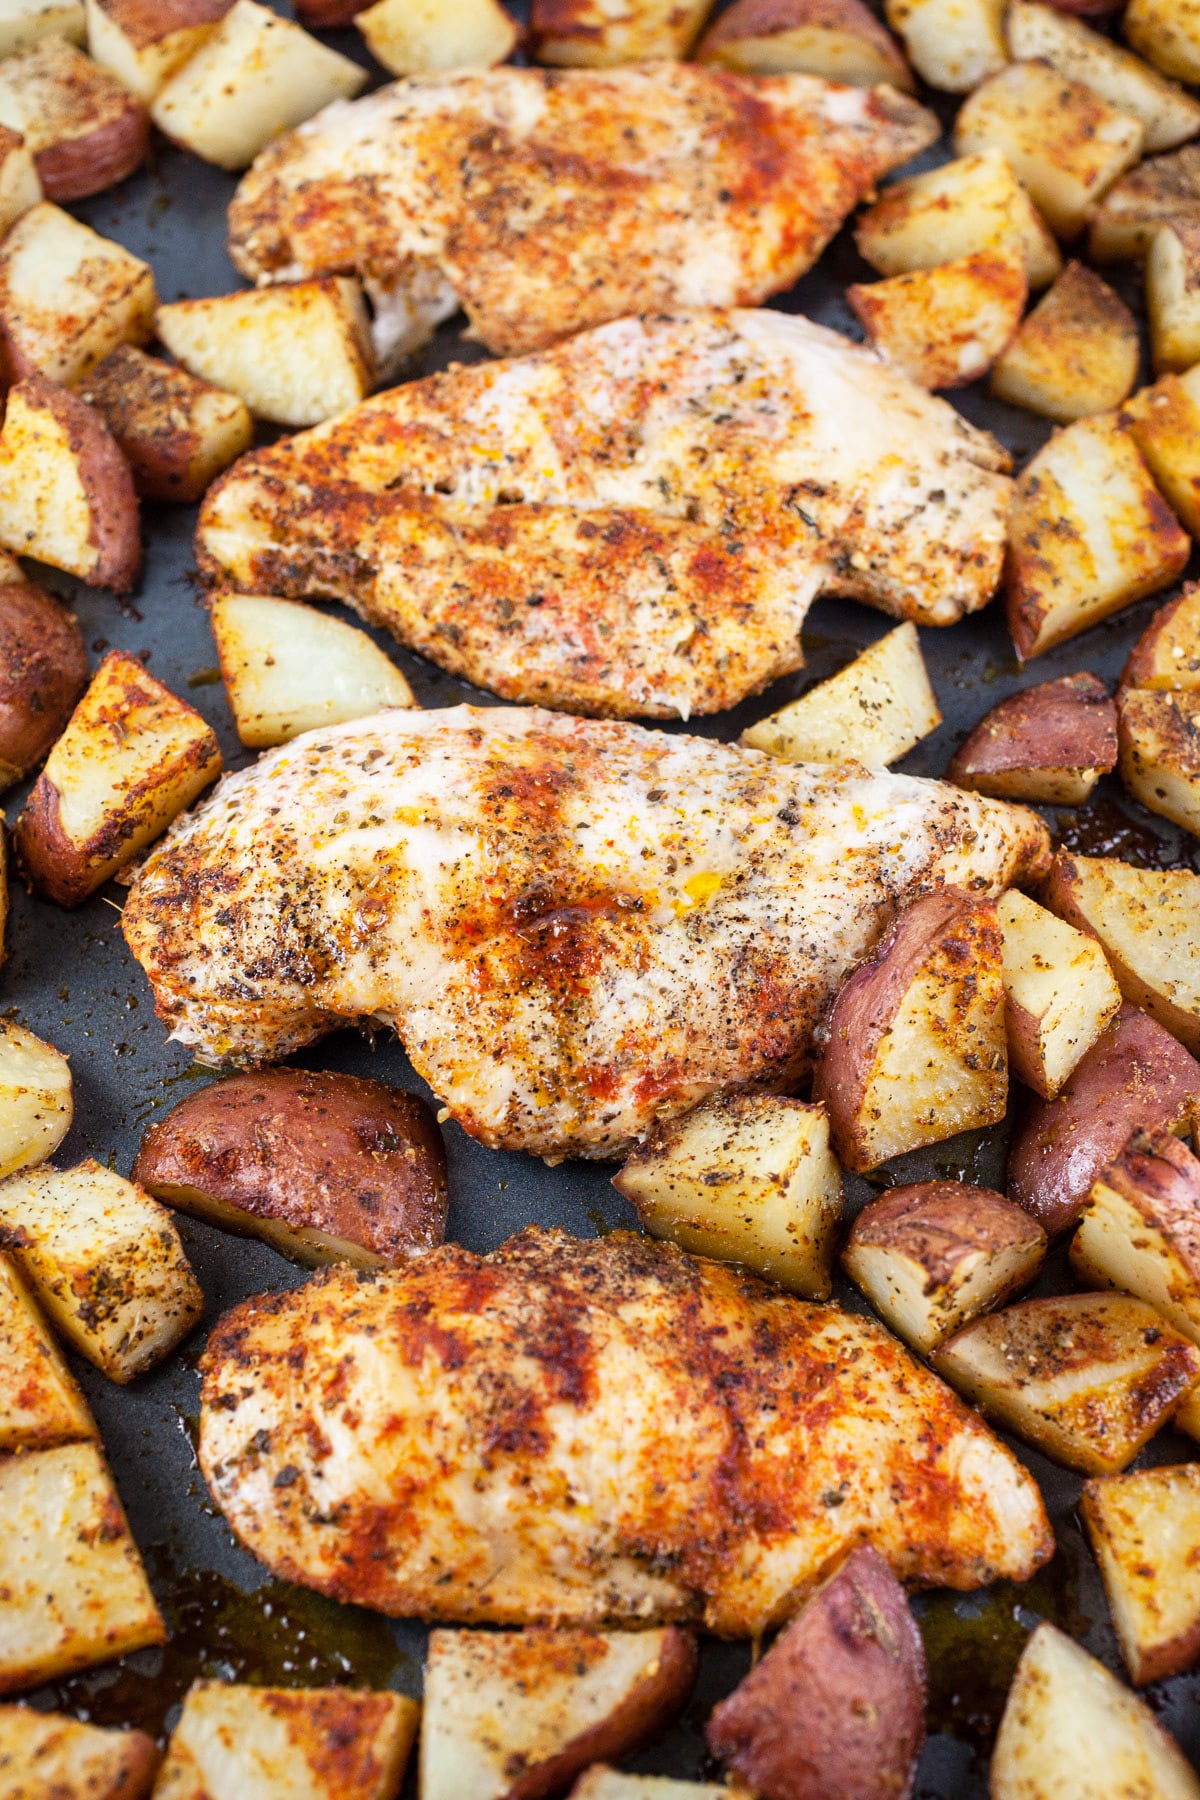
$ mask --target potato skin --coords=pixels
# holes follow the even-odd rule
[[[889,67],[891,83],[904,91],[915,92],[914,78],[899,44],[863,0],[735,0],[708,29],[694,54],[697,62],[720,61],[724,48],[749,39],[766,38],[801,27],[820,28],[860,38],[878,53],[881,63]]]
[[[735,1691],[716,1708],[705,1731],[710,1749],[755,1790],[774,1800],[903,1800],[911,1793],[924,1736],[926,1666],[922,1640],[901,1587],[883,1557],[871,1546],[856,1548]]]
[[[860,1212],[847,1240],[847,1248],[857,1242],[895,1249],[919,1261],[931,1284],[941,1286],[953,1279],[965,1254],[980,1250],[1002,1251],[1026,1242],[1036,1229],[1008,1200],[994,1190],[951,1180],[933,1180],[889,1189]]]
[[[440,1131],[425,1101],[378,1081],[278,1067],[218,1081],[193,1094],[145,1131],[132,1178],[164,1202],[196,1210],[181,1189],[212,1196],[257,1218],[320,1231],[363,1246],[366,1261],[388,1264],[443,1242],[447,1207],[445,1156]]]
[[[1108,772],[1117,764],[1117,710],[1102,680],[1089,673],[1078,673],[1040,684],[1003,700],[981,721],[952,758],[946,776],[957,785],[996,797],[1054,802],[1046,784],[1056,776],[1061,780],[1085,771]]]
[[[1100,1171],[1121,1152],[1134,1129],[1171,1129],[1193,1116],[1200,1094],[1200,1065],[1168,1031],[1128,1002],[1082,1060],[1054,1101],[1033,1100],[1020,1118],[1010,1148],[1007,1174],[1009,1195],[1053,1235],[1069,1227],[1078,1216]]]
[[[82,137],[67,138],[39,152],[35,159],[45,197],[56,202],[68,202],[97,194],[124,180],[143,164],[149,149],[149,114],[131,95],[127,106]]]
[[[76,618],[35,584],[22,582],[0,585],[0,789],[27,773],[41,761],[66,723],[88,679],[88,658]]]
[[[29,408],[46,412],[64,436],[89,502],[89,541],[96,554],[96,562],[86,579],[122,595],[132,590],[140,573],[142,556],[139,505],[129,465],[99,415],[71,391],[36,372],[25,376],[19,385]]]

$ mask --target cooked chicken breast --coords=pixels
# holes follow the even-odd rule
[[[756,1635],[784,1620],[833,1561],[858,1541],[871,1541],[906,1582],[964,1588],[1030,1575],[1053,1553],[1054,1541],[1034,1480],[973,1413],[875,1322],[791,1297],[730,1269],[624,1233],[588,1242],[531,1227],[486,1258],[452,1245],[371,1280],[340,1269],[292,1291],[255,1297],[229,1312],[212,1333],[204,1361],[199,1460],[215,1500],[244,1544],[277,1575],[395,1615],[474,1623],[698,1621],[722,1636]]]
[[[801,664],[800,627],[817,591],[856,597],[896,616],[944,625],[985,604],[1001,577],[1009,487],[1000,446],[870,352],[804,319],[767,311],[705,312],[611,323],[538,356],[455,369],[375,397],[337,420],[244,457],[207,496],[196,540],[201,570],[209,580],[291,597],[337,596],[446,669],[511,699],[601,715],[685,716],[724,709]]]
[[[488,1143],[552,1157],[623,1155],[656,1121],[725,1088],[795,1086],[809,1069],[816,1021],[847,972],[860,962],[899,903],[948,881],[993,892],[1047,867],[1047,831],[1033,813],[932,782],[841,767],[791,766],[721,743],[527,710],[458,708],[438,713],[395,710],[302,737],[228,779],[152,851],[124,907],[124,933],[175,1036],[215,1060],[275,1060],[341,1023],[383,1021],[396,1027],[412,1060],[466,1130]]]
[[[439,320],[464,306],[475,334],[497,355],[528,351],[621,315],[680,306],[753,304],[790,286],[814,262],[851,209],[887,173],[938,139],[935,116],[893,89],[862,90],[803,75],[757,78],[677,62],[599,71],[502,67],[409,78],[354,102],[335,103],[267,148],[243,179],[228,215],[230,254],[246,277],[274,281],[324,273],[359,273],[375,300],[377,345],[384,362],[424,341]]]

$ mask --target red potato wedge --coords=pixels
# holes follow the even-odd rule
[[[0,1020],[0,1178],[42,1162],[55,1151],[70,1127],[73,1116],[73,1084],[68,1061],[59,1051],[13,1021]]]
[[[7,1800],[127,1800],[146,1800],[162,1757],[153,1739],[141,1731],[103,1729],[60,1714],[36,1711],[30,1706],[0,1705],[0,1778]]]
[[[852,975],[838,995],[830,1015],[827,1041],[814,1078],[813,1097],[828,1108],[835,1147],[844,1166],[856,1172],[874,1168],[892,1156],[1001,1119],[1008,1099],[1002,975],[1002,941],[995,904],[948,887],[918,900],[899,916],[870,961]]]
[[[86,0],[88,52],[97,64],[111,73],[129,93],[148,106],[168,78],[200,48],[233,4],[233,0]]]
[[[883,1557],[871,1546],[862,1546],[852,1552],[730,1696],[717,1705],[705,1731],[709,1747],[755,1792],[788,1800],[862,1800],[887,1794],[901,1800],[911,1794],[925,1733],[926,1664],[921,1636],[902,1588]]]
[[[892,1189],[858,1214],[842,1255],[843,1268],[867,1296],[886,1324],[912,1347],[926,1356],[977,1315],[1001,1305],[1034,1279],[1045,1258],[1047,1235],[1023,1210],[991,1190],[949,1181],[937,1181]]]
[[[1007,1175],[1008,1195],[1032,1214],[1052,1236],[1074,1224],[1102,1170],[1119,1154],[1135,1129],[1190,1131],[1200,1095],[1200,1066],[1169,1032],[1146,1014],[1127,1004],[1079,1063],[1056,1100],[1033,1100],[1020,1118],[1010,1146]]]
[[[17,379],[36,372],[71,388],[97,363],[123,342],[144,342],[151,333],[157,297],[152,269],[115,242],[102,237],[53,204],[44,201],[25,213],[0,245],[0,334],[11,373]]]
[[[1200,82],[1200,11],[1187,0],[1130,0],[1122,19],[1122,28],[1129,45],[1164,74],[1191,83]]]
[[[76,617],[38,586],[22,581],[0,585],[0,790],[25,776],[42,761],[68,720],[89,676],[87,654]]]
[[[1166,1131],[1138,1132],[1095,1181],[1071,1246],[1071,1264],[1082,1284],[1126,1292],[1151,1304],[1180,1333],[1200,1345],[1200,1163],[1177,1137]]]
[[[235,1075],[193,1093],[145,1131],[132,1178],[158,1199],[220,1227],[263,1238],[287,1255],[312,1266],[343,1259],[366,1269],[391,1264],[443,1242],[447,1207],[445,1151],[432,1110],[418,1097],[375,1081],[290,1068]]]
[[[1200,220],[1174,219],[1163,222],[1154,234],[1147,253],[1145,265],[1145,292],[1150,331],[1152,359],[1156,373],[1186,371],[1200,361]]]
[[[27,211],[42,199],[42,187],[31,150],[20,133],[0,124],[0,238]]]
[[[987,149],[889,184],[877,201],[857,218],[854,239],[863,258],[882,275],[891,276],[934,267],[994,247],[1020,250],[1030,289],[1042,288],[1057,277],[1063,267],[1057,244],[1000,151]]]
[[[430,71],[489,67],[505,61],[521,43],[521,27],[497,0],[378,0],[356,16],[354,20],[374,58],[391,73],[402,76]]]
[[[243,400],[128,344],[119,346],[82,380],[79,397],[99,413],[129,464],[138,494],[158,501],[196,502],[219,473],[250,447],[253,439],[253,419]]]
[[[932,86],[952,93],[967,93],[1004,66],[1008,56],[1002,28],[1004,0],[885,0],[886,23],[901,36],[910,62],[919,75]]]
[[[835,674],[811,688],[799,698],[745,730],[741,743],[789,762],[859,762],[869,768],[885,767],[903,756],[941,723],[942,715],[925,665],[916,624],[908,620],[881,636]]]
[[[530,13],[531,44],[534,56],[542,63],[566,66],[610,67],[626,63],[687,57],[710,9],[711,0],[624,0],[615,6],[611,0],[533,0]]]
[[[1186,583],[1179,595],[1158,610],[1133,647],[1120,678],[1120,689],[1133,688],[1174,691],[1200,691],[1200,583]],[[1197,429],[1200,433],[1200,417],[1198,413]]]
[[[431,1633],[427,1660],[419,1771],[421,1800],[535,1800],[564,1793],[576,1777],[593,1763],[626,1757],[663,1730],[684,1705],[695,1680],[697,1656],[694,1638],[676,1626],[653,1630],[600,1632],[575,1629],[531,1628],[518,1632],[436,1630]]]
[[[100,418],[71,392],[34,373],[10,390],[0,438],[0,543],[13,552],[29,555],[96,585],[124,594],[132,589],[142,564],[138,504],[129,467]]]
[[[1140,260],[1147,252],[1158,228],[1170,219],[1200,220],[1200,145],[1188,144],[1171,153],[1149,158],[1127,172],[1108,191],[1091,213],[1088,247],[1090,259],[1101,263]]]
[[[1043,1099],[1054,1099],[1082,1059],[1121,1010],[1122,993],[1099,942],[1013,888],[1002,896],[997,907],[1004,939],[1003,972],[1010,1069]]]
[[[963,386],[983,375],[1010,342],[1019,327],[1027,293],[1024,257],[1017,248],[996,247],[952,262],[867,284],[851,284],[846,299],[862,323],[874,347],[918,384],[931,390]]]
[[[1126,789],[1152,811],[1200,837],[1200,692],[1168,692],[1137,688],[1125,690],[1118,695],[1119,769]]]
[[[1139,1686],[1182,1672],[1200,1659],[1200,1464],[1188,1463],[1089,1479],[1084,1485],[1079,1511],[1098,1562],[1122,1656],[1133,1682]]]
[[[916,88],[913,76],[900,46],[862,0],[736,0],[708,29],[695,52],[695,60],[753,74],[802,72],[853,85],[871,86],[886,83],[911,93]]]
[[[77,200],[102,191],[131,175],[145,159],[149,142],[149,114],[119,81],[66,41],[52,36],[0,63],[0,122],[21,133],[32,151],[44,194],[53,201]]]
[[[1088,798],[1101,774],[1109,772],[1117,763],[1117,711],[1102,681],[1083,672],[1030,688],[999,703],[974,729],[952,759],[947,772],[948,779],[962,787],[998,797],[1045,804],[1077,804]]]
[[[1140,358],[1139,334],[1133,314],[1100,276],[1073,260],[1033,311],[1026,318],[991,370],[990,393],[1063,424],[1114,409],[1130,395],[1136,382]]]
[[[1181,376],[1168,374],[1132,396],[1124,405],[1118,418],[1141,452],[1156,483],[1183,526],[1193,536],[1200,535],[1200,365]]]
[[[87,1404],[14,1258],[0,1251],[0,1452],[46,1448],[65,1442],[98,1438],[98,1431]],[[4,1772],[3,1751],[0,1747],[0,1774]],[[4,1735],[0,1726],[0,1746]]]
[[[82,0],[7,0],[0,12],[0,58],[6,58],[48,36],[57,36],[78,44],[85,43],[86,23]]]

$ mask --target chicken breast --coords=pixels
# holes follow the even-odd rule
[[[198,564],[208,581],[297,598],[339,597],[447,670],[512,699],[598,715],[685,716],[724,709],[801,664],[801,623],[818,590],[864,600],[895,616],[944,625],[985,604],[1001,577],[1009,488],[1000,446],[872,353],[800,317],[750,310],[619,320],[534,357],[454,369],[376,397],[335,421],[245,456],[208,494],[197,533]]]
[[[981,1420],[875,1322],[788,1296],[734,1270],[625,1233],[587,1242],[531,1227],[486,1258],[452,1245],[370,1281],[340,1269],[292,1291],[251,1298],[219,1322],[204,1353],[199,1456],[214,1498],[242,1542],[277,1575],[391,1614],[445,1622],[625,1624],[694,1620],[722,1636],[757,1635],[786,1619],[831,1564],[857,1541],[871,1541],[908,1583],[968,1588],[1031,1575],[1055,1547],[1035,1482]]]
[[[242,180],[229,213],[229,254],[250,280],[273,281],[327,273],[360,274],[375,302],[377,348],[384,363],[417,346],[461,304],[475,334],[496,355],[529,351],[611,318],[678,306],[753,304],[790,286],[813,263],[855,204],[887,173],[938,139],[935,115],[892,89],[862,90],[799,74],[759,78],[674,61],[600,71],[503,67],[406,78],[355,102],[337,102],[265,149]]]
[[[1047,831],[1032,812],[932,782],[847,768],[790,765],[721,743],[529,710],[460,708],[439,712],[392,711],[299,738],[229,778],[152,851],[125,903],[124,932],[175,1035],[212,1060],[275,1060],[340,1024],[379,1021],[395,1025],[415,1066],[463,1126],[486,1143],[548,1156],[622,1156],[655,1122],[717,1091],[746,1087],[793,1088],[807,1073],[820,1012],[902,902],[947,881],[993,893],[1048,866]]]

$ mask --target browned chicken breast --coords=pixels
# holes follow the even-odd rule
[[[798,74],[761,78],[668,61],[602,71],[502,67],[408,78],[354,102],[337,102],[268,147],[243,179],[229,213],[229,244],[234,263],[249,279],[275,281],[325,273],[359,273],[375,301],[377,347],[383,361],[416,347],[461,303],[478,337],[498,355],[531,350],[613,317],[679,306],[753,304],[790,286],[815,260],[854,205],[887,173],[938,139],[934,115],[888,87],[868,91]]]
[[[416,1066],[466,1129],[488,1143],[556,1157],[621,1155],[655,1123],[718,1090],[796,1086],[810,1067],[815,1023],[847,973],[862,960],[899,904],[946,882],[993,893],[1048,866],[1048,833],[1032,812],[936,783],[846,767],[791,766],[721,743],[535,711],[462,708],[428,713],[395,710],[304,736],[230,778],[151,852],[123,910],[126,939],[153,982],[158,1009],[178,1037],[212,1059],[275,1060],[343,1022],[393,1023]]]
[[[207,496],[196,539],[200,568],[209,580],[283,596],[337,596],[443,667],[507,698],[600,715],[686,716],[725,709],[801,663],[800,626],[817,592],[848,595],[922,624],[948,624],[987,602],[1001,575],[1010,484],[999,445],[870,352],[804,319],[768,311],[704,312],[611,323],[537,356],[452,370],[379,396],[330,423],[244,457]]]
[[[583,1242],[532,1227],[486,1258],[452,1245],[366,1282],[347,1270],[241,1304],[216,1326],[204,1358],[200,1462],[215,1499],[242,1541],[278,1575],[395,1615],[510,1625],[553,1619],[587,1624],[695,1620],[721,1635],[756,1635],[785,1619],[827,1568],[856,1541],[871,1541],[909,1583],[966,1588],[1032,1575],[1055,1545],[1034,1480],[973,1413],[877,1324],[832,1307],[805,1303],[732,1270],[626,1234]]]

